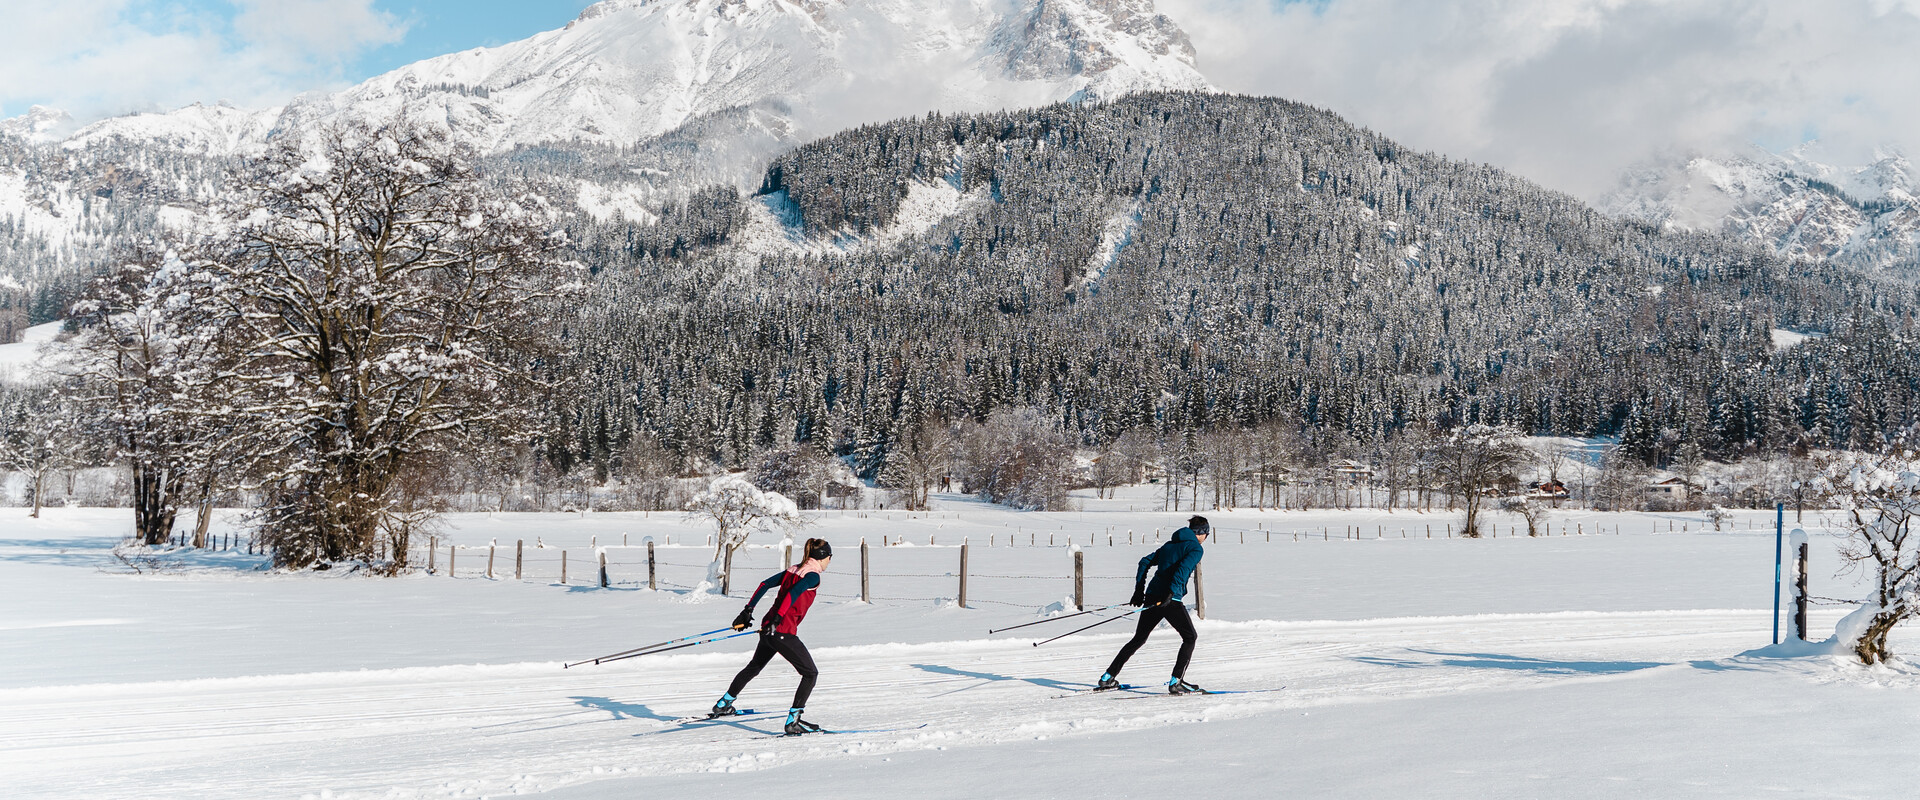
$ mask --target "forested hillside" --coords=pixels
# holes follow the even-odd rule
[[[1688,442],[1715,456],[1810,446],[1875,446],[1913,424],[1920,405],[1920,362],[1914,347],[1915,290],[1822,264],[1788,261],[1718,235],[1672,234],[1614,219],[1496,169],[1405,149],[1325,111],[1277,99],[1162,92],[1101,104],[905,120],[848,131],[793,150],[769,166],[759,196],[709,191],[649,227],[584,238],[603,259],[595,300],[568,332],[584,389],[563,416],[556,464],[614,469],[637,448],[695,462],[745,463],[758,448],[810,440],[881,472],[891,450],[926,430],[1009,407],[1036,407],[1091,444],[1136,429],[1168,434],[1286,420],[1320,443],[1376,442],[1410,426],[1480,421],[1557,434],[1620,434],[1628,451],[1656,462]],[[1775,328],[1815,337],[1777,347]]]

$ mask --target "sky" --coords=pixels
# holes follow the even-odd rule
[[[1191,35],[1203,74],[1224,90],[1286,97],[1324,107],[1415,147],[1495,164],[1591,200],[1635,164],[1757,145],[1780,151],[1817,139],[1811,156],[1847,166],[1872,162],[1890,145],[1920,154],[1920,0],[1154,0]],[[503,43],[562,26],[590,2],[583,0],[12,0],[0,4],[0,117],[16,116],[35,103],[62,108],[83,121],[113,114],[222,101],[253,109],[278,105],[299,92],[343,87],[412,61],[472,47]]]
[[[458,50],[501,44],[560,27],[577,16],[592,0],[10,0],[0,4],[0,118],[17,116],[36,103],[64,110],[83,121],[134,111],[168,110],[195,102],[227,102],[247,108],[276,106],[300,92],[341,88],[408,63]]]
[[[1326,108],[1404,143],[1517,171],[1547,185],[1593,199],[1617,183],[1624,169],[1697,153],[1720,153],[1756,145],[1778,152],[1813,142],[1806,154],[1824,163],[1851,166],[1874,162],[1888,144],[1920,156],[1920,0],[1367,0],[1323,0],[1273,3],[1266,0],[1158,0],[1159,7],[1190,33],[1203,74],[1224,90],[1281,96]]]

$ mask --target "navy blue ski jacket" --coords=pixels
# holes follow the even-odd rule
[[[1158,568],[1156,575],[1145,591],[1147,598],[1167,595],[1172,602],[1183,601],[1191,574],[1203,558],[1203,548],[1192,529],[1183,527],[1173,533],[1170,540],[1155,551],[1140,560],[1135,584],[1145,582],[1149,568]]]

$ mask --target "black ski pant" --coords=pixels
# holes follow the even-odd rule
[[[796,635],[779,633],[762,630],[757,648],[750,662],[735,677],[727,693],[737,698],[751,680],[755,678],[777,653],[793,666],[801,678],[792,703],[792,708],[804,708],[817,679],[818,671],[805,646]]]
[[[1182,640],[1171,677],[1183,680],[1197,642],[1197,633],[1184,604],[1176,601],[1170,601],[1165,604],[1147,608],[1141,612],[1134,636],[1121,649],[1107,670],[1107,674],[1117,677],[1127,662],[1146,641],[1153,630],[1164,620],[1178,632]]]

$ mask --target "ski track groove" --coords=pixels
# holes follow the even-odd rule
[[[888,728],[925,721],[927,728],[750,742],[755,734],[771,734],[769,718],[684,727],[671,720],[704,710],[739,662],[665,658],[617,672],[541,674],[524,664],[475,668],[473,677],[405,679],[402,670],[252,678],[247,688],[223,692],[220,680],[158,682],[92,699],[76,688],[38,699],[30,691],[0,692],[0,757],[13,766],[12,797],[201,798],[301,796],[331,789],[333,797],[429,798],[544,790],[605,777],[761,768],[815,759],[1142,729],[1316,706],[1514,688],[1571,680],[1618,680],[1649,666],[1733,651],[1752,622],[1736,616],[1677,613],[1602,616],[1573,625],[1555,617],[1387,621],[1344,629],[1204,629],[1190,678],[1212,689],[1254,689],[1286,684],[1285,692],[1169,699],[1165,704],[1107,703],[1101,694],[1054,704],[1044,698],[1090,683],[1128,633],[1078,637],[1035,650],[1029,637],[878,648],[815,646],[823,674],[808,716],[832,728]],[[1149,692],[1170,663],[1178,637],[1163,627],[1127,668],[1126,677]],[[796,680],[777,663],[746,694],[755,708],[782,708]],[[1507,658],[1513,665],[1477,669],[1449,661]]]

